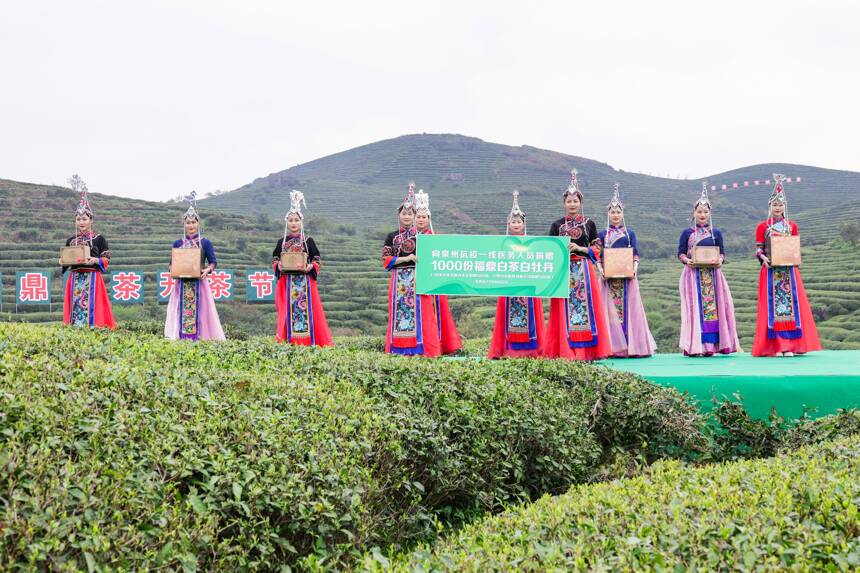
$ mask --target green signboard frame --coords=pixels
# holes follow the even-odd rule
[[[46,305],[50,306],[52,303],[52,295],[51,291],[52,273],[49,271],[43,271],[36,270],[32,271],[16,271],[16,305]]]
[[[566,298],[569,294],[569,237],[529,236],[443,235],[419,235],[417,243],[417,258],[416,289],[419,294],[448,295]]]
[[[245,301],[251,303],[268,303],[270,304],[275,302],[275,291],[277,287],[277,280],[273,270],[270,266],[269,268],[261,268],[249,269],[243,273],[245,278],[246,284],[245,290],[246,294]]]
[[[113,271],[109,274],[108,292],[111,304],[125,305],[144,304],[145,298],[144,278],[145,276],[144,271],[139,269],[131,269],[127,270]]]

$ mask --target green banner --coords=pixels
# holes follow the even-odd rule
[[[569,237],[524,236],[426,235],[418,235],[416,289],[419,294],[471,295],[476,296],[515,296],[565,298],[569,295]]]

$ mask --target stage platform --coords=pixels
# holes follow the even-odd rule
[[[860,408],[860,351],[820,351],[805,355],[786,358],[754,358],[748,353],[694,358],[676,354],[659,354],[649,358],[635,359],[610,359],[598,362],[613,369],[635,373],[658,384],[689,392],[698,401],[701,408],[708,412],[712,407],[712,397],[720,399],[740,393],[747,413],[756,418],[767,418],[773,405],[779,414],[790,420],[801,416],[805,406],[816,409],[809,414],[815,418],[834,413],[837,409]]]

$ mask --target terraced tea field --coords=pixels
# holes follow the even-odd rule
[[[0,180],[0,209],[17,216],[3,219],[0,246],[0,271],[3,275],[3,319],[41,322],[61,320],[63,283],[56,263],[59,249],[73,232],[73,215],[77,199],[68,189]],[[382,332],[386,320],[384,295],[387,277],[378,264],[382,238],[359,234],[356,229],[308,216],[307,227],[316,239],[323,255],[323,269],[320,275],[320,288],[329,319],[337,333]],[[112,254],[112,270],[136,269],[145,271],[145,306],[114,306],[118,319],[164,319],[164,309],[155,303],[155,272],[167,269],[171,244],[182,234],[181,217],[185,206],[138,201],[91,193],[91,199],[96,215],[96,229],[108,238]],[[284,230],[280,218],[219,213],[203,208],[204,234],[214,242],[220,268],[237,271],[269,266],[273,246]],[[54,299],[53,312],[41,306],[15,308],[15,270],[56,269],[51,284]],[[219,311],[225,324],[238,323],[246,332],[258,334],[274,331],[274,306],[238,302],[219,304]],[[245,301],[245,282],[237,279],[234,293],[238,301]]]
[[[386,228],[366,230],[309,215],[306,225],[321,249],[324,265],[318,281],[327,316],[336,334],[383,334],[387,319],[386,300],[388,274],[380,268],[379,253]],[[42,307],[21,307],[14,313],[14,274],[15,270],[56,268],[52,283],[55,300],[60,301],[62,282],[55,264],[58,249],[73,231],[71,217],[77,200],[70,190],[0,180],[0,210],[18,215],[4,219],[0,255],[0,270],[3,274],[3,319],[42,322],[60,320],[60,305],[54,305],[53,313]],[[111,244],[113,270],[138,269],[146,271],[146,304],[142,307],[114,307],[119,320],[163,320],[164,308],[155,304],[155,272],[166,268],[171,243],[180,236],[183,206],[148,202],[92,194],[97,229],[104,232]],[[801,227],[805,245],[803,276],[826,348],[860,348],[860,290],[856,285],[860,272],[860,258],[852,248],[833,249],[821,243],[834,238],[834,206],[802,212]],[[269,265],[272,247],[282,232],[280,217],[216,212],[204,206],[204,233],[214,241],[220,268],[237,271]],[[641,268],[641,286],[652,329],[662,352],[676,351],[679,320],[678,291],[679,264],[671,257],[649,257],[647,246]],[[741,339],[746,350],[751,346],[755,316],[757,264],[752,255],[752,233],[737,238],[739,247],[731,254],[724,269],[734,296]],[[495,311],[495,299],[455,297],[450,302],[461,332],[471,339],[490,335]],[[274,306],[235,302],[219,304],[222,321],[253,335],[274,332]],[[236,280],[236,300],[245,301],[245,281]],[[848,205],[841,214],[860,214],[860,208]],[[498,207],[489,196],[483,203],[487,209]],[[436,227],[444,232],[455,230],[443,222]],[[284,211],[284,204],[271,208],[274,214]],[[674,240],[664,250],[675,251]],[[651,240],[645,232],[642,244]]]
[[[395,208],[403,198],[409,179],[430,193],[435,227],[442,232],[502,233],[513,189],[519,189],[531,234],[544,233],[561,213],[561,192],[566,188],[570,167],[578,167],[585,198],[585,212],[602,225],[605,220],[604,208],[610,197],[614,181],[620,182],[629,220],[652,256],[670,256],[681,228],[690,222],[691,207],[700,192],[700,181],[658,177],[616,169],[606,163],[528,146],[507,146],[453,134],[414,134],[376,142],[302,164],[258,179],[234,191],[204,201],[205,205],[238,212],[270,211],[274,205],[286,204],[290,188],[305,190],[311,211],[344,223],[393,222]],[[837,235],[840,223],[860,219],[860,204],[855,200],[860,194],[860,173],[789,164],[775,163],[749,166],[705,178],[719,189],[713,193],[715,223],[725,230],[729,249],[738,253],[746,252],[755,223],[765,217],[771,185],[754,185],[755,180],[765,181],[776,171],[792,176],[793,182],[787,185],[790,215],[804,228],[806,245],[826,243]]]

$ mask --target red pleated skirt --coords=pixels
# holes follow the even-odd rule
[[[448,297],[443,295],[433,296],[434,306],[436,314],[437,328],[439,332],[441,353],[445,355],[454,353],[462,348],[462,341],[457,329],[449,306]]]
[[[794,272],[798,313],[800,318],[801,336],[794,338],[788,338],[777,335],[771,339],[768,335],[769,314],[768,269],[762,265],[759,281],[756,330],[752,350],[752,356],[774,356],[778,353],[791,352],[797,354],[820,350],[821,346],[814,318],[812,314],[799,269],[795,267]]]
[[[509,348],[506,336],[507,306],[505,297],[498,297],[493,334],[488,353],[488,358],[493,359],[506,357],[511,358],[539,357],[543,355],[545,340],[545,324],[542,303],[541,299],[537,298],[533,299],[534,307],[535,331],[537,343],[537,348],[533,349],[520,350]]]
[[[309,330],[313,335],[304,334],[294,335],[291,331],[288,321],[289,297],[287,290],[287,275],[281,275],[277,283],[275,300],[278,319],[276,333],[277,342],[285,342],[297,345],[331,346],[334,342],[329,328],[318,292],[316,280],[308,275],[309,305],[310,309],[309,318],[310,326]]]
[[[551,302],[544,355],[549,358],[562,358],[572,360],[597,360],[605,358],[611,353],[611,344],[601,295],[601,291],[592,262],[584,258],[587,271],[587,279],[590,291],[590,315],[595,327],[595,333],[569,332],[568,327],[567,299],[552,298]]]
[[[393,312],[395,276],[392,272],[388,292],[389,320],[386,334],[385,349],[387,353],[406,355],[419,355],[429,357],[438,357],[441,353],[441,346],[434,308],[434,303],[431,296],[414,294],[416,303],[420,308],[420,318],[418,327],[421,333],[420,348],[418,337],[406,340],[402,338],[395,340],[393,336],[393,325],[395,317]]]
[[[105,284],[100,272],[90,269],[82,269],[69,272],[64,293],[64,313],[63,322],[68,325],[72,323],[73,292],[74,274],[79,273],[92,273],[92,283],[90,293],[88,313],[88,321],[90,326],[106,328],[113,330],[117,326],[113,315],[110,301]]]

